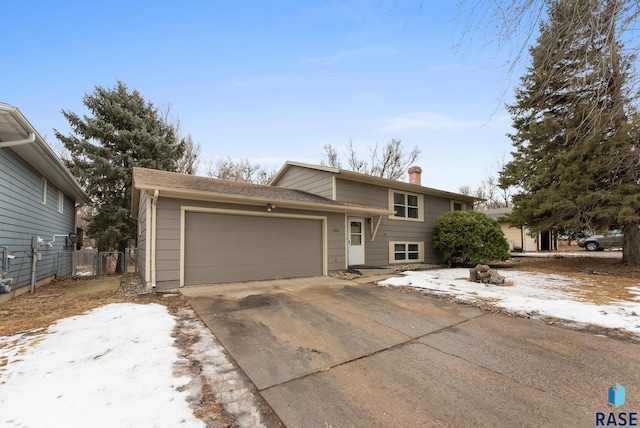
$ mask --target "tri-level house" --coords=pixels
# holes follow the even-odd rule
[[[472,209],[475,198],[421,186],[420,167],[409,168],[409,183],[375,177],[346,170],[288,161],[267,185],[248,184],[139,168],[134,168],[132,212],[138,219],[138,264],[139,272],[149,288],[166,289],[192,285],[323,275],[355,266],[381,266],[399,263],[440,262],[442,257],[432,249],[431,236],[436,218],[447,211]]]
[[[76,238],[76,206],[89,203],[89,198],[69,171],[21,112],[15,107],[0,102],[0,301],[58,277],[72,275],[73,250]]]

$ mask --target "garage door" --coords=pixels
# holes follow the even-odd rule
[[[185,219],[185,246],[184,269],[185,285],[209,284],[242,281],[315,276],[323,274],[323,229],[321,220],[292,218],[265,217],[212,213],[187,212]]]

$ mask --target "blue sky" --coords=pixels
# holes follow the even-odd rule
[[[202,147],[202,155],[249,159],[269,168],[278,168],[286,160],[320,164],[325,143],[342,149],[350,139],[365,157],[369,146],[398,138],[409,148],[418,145],[424,154],[416,163],[423,168],[423,185],[453,191],[464,185],[476,187],[511,147],[507,134],[511,122],[503,106],[511,100],[518,73],[509,79],[502,55],[486,36],[462,37],[467,17],[453,2],[400,0],[290,1],[242,1],[226,2],[186,1],[123,2],[51,1],[11,2],[3,5],[3,66],[0,72],[0,101],[16,106],[54,148],[57,143],[53,130],[70,133],[61,109],[85,114],[82,97],[98,86],[113,87],[119,79],[160,108],[171,104],[171,112],[181,120],[183,133],[189,133]],[[462,49],[454,48],[462,40]]]

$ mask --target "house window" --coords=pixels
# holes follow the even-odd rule
[[[455,201],[451,201],[451,211],[465,211],[465,205],[463,202]]]
[[[423,221],[423,195],[414,194],[391,190],[389,192],[389,205],[396,213],[389,218],[396,219],[401,219],[415,221]]]
[[[424,261],[424,242],[397,242],[393,241],[389,243],[389,263],[418,263]]]
[[[46,204],[47,200],[47,179],[43,177],[42,176],[41,183],[41,202],[42,204]]]
[[[58,191],[58,211],[59,213],[63,213],[64,211],[64,195],[62,191]]]

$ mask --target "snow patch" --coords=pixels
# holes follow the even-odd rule
[[[402,277],[395,277],[379,282],[380,286],[406,286],[429,290],[431,292],[451,296],[464,301],[474,302],[480,300],[487,300],[492,304],[513,313],[527,315],[536,314],[564,319],[578,323],[591,324],[614,329],[623,329],[640,336],[640,287],[629,287],[630,292],[636,296],[630,301],[615,301],[605,305],[598,305],[583,298],[583,294],[574,287],[579,284],[575,279],[553,274],[545,274],[516,271],[508,271],[507,281],[514,284],[508,287],[479,284],[468,280],[469,273],[467,269],[446,269],[432,271],[404,272]]]
[[[175,376],[173,369],[175,363],[181,360],[171,335],[176,322],[164,306],[153,304],[118,303],[104,306],[80,315],[59,320],[47,329],[0,338],[0,427],[42,427],[46,426],[85,427],[205,427],[204,422],[196,418],[188,404],[188,392],[182,389],[191,379],[186,376]]]

